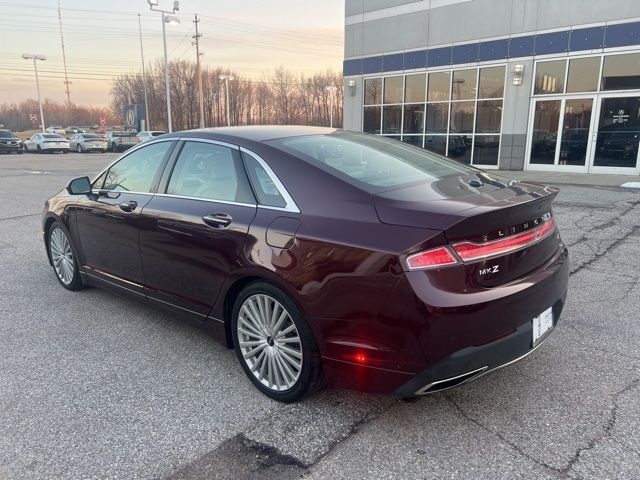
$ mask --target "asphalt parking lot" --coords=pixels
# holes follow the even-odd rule
[[[324,391],[299,404],[283,405],[263,397],[246,379],[232,351],[217,344],[204,326],[182,321],[138,303],[94,288],[72,293],[59,286],[46,259],[40,231],[40,217],[45,199],[62,188],[71,177],[94,174],[114,158],[113,154],[0,155],[0,452],[0,479],[81,478],[313,478],[361,478],[640,479],[640,191],[606,187],[564,185],[555,204],[556,217],[571,254],[570,294],[561,322],[547,343],[527,359],[461,388],[412,401],[340,391]]]

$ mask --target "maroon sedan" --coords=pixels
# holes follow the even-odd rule
[[[557,189],[502,179],[421,149],[380,137],[331,129],[300,127],[241,127],[190,131],[164,135],[128,151],[95,178],[79,177],[46,203],[42,227],[48,255],[60,284],[73,291],[91,285],[112,289],[174,312],[211,323],[219,341],[235,350],[244,371],[258,389],[276,400],[292,402],[324,385],[406,396],[426,394],[459,385],[513,362],[532,352],[546,339],[558,321],[567,294],[568,255],[555,224],[551,205]]]

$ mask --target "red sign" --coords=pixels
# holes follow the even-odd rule
[[[38,118],[36,114],[35,113],[31,113],[29,116],[30,119],[33,124],[35,124],[36,123]]]
[[[106,124],[106,118],[104,117],[100,117],[99,121],[101,126],[105,126]]]

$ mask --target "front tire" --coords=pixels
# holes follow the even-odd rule
[[[319,351],[311,330],[297,305],[280,289],[266,282],[255,282],[248,285],[237,297],[232,312],[232,334],[235,351],[245,373],[256,387],[264,394],[272,399],[287,403],[294,402],[318,390],[322,385],[322,371]]]
[[[67,289],[73,291],[81,289],[83,285],[79,271],[77,261],[77,257],[67,231],[60,222],[55,221],[49,230],[47,238],[47,244],[56,277],[62,286]]]
[[[77,153],[83,153],[83,149],[81,145],[82,144],[77,144]]]

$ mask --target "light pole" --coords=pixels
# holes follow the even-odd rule
[[[32,59],[33,61],[35,73],[37,90],[38,100],[39,104],[40,116],[41,125],[43,133],[45,132],[45,124],[43,114],[43,110],[40,91],[38,74],[37,65],[37,60],[44,61],[47,57],[43,55],[33,54],[25,54],[21,55],[23,59]]]
[[[138,14],[139,31],[141,54],[142,69],[143,81],[144,97],[145,103],[145,129],[150,131],[150,123],[148,105],[148,96],[146,78],[145,69],[145,65],[142,34],[141,27],[141,16],[142,15]]]
[[[227,126],[231,126],[230,117],[229,94],[228,82],[234,80],[234,76],[226,74],[221,74],[218,78],[225,81],[225,90],[226,108]]]
[[[158,4],[158,0],[147,0],[150,6],[150,10],[160,12],[162,13],[162,28],[163,36],[164,58],[164,68],[165,84],[168,122],[168,132],[172,133],[172,116],[171,111],[170,88],[168,65],[167,40],[166,39],[166,23],[180,23],[180,18],[174,13],[179,10],[179,2],[175,0],[172,12],[167,11],[156,8]]]
[[[325,88],[329,93],[329,97],[330,103],[329,107],[330,111],[330,128],[333,128],[333,106],[332,102],[334,95],[338,88],[334,85],[329,85],[331,86],[326,86]]]

